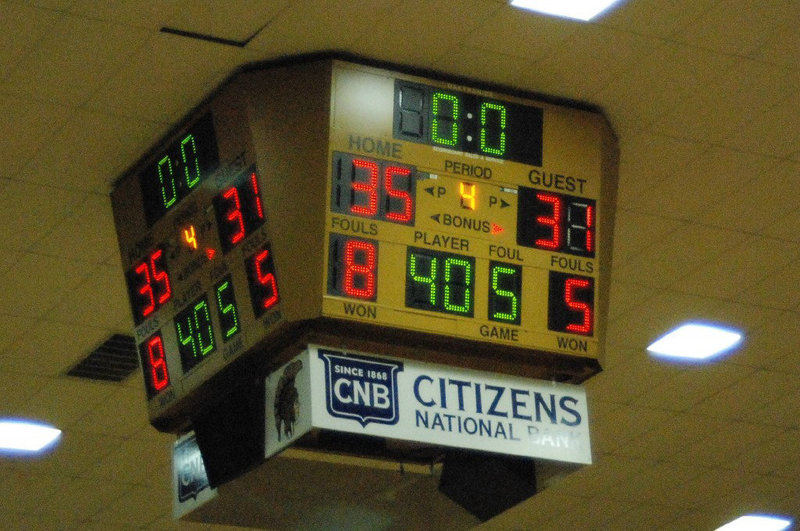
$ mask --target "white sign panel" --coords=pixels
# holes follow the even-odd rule
[[[584,464],[591,464],[591,453],[586,394],[582,387],[451,367],[310,345],[308,350],[294,360],[307,366],[311,408],[311,427],[447,446]],[[275,429],[267,420],[267,447]],[[268,387],[268,418],[272,406]],[[305,395],[298,390],[301,406]],[[302,381],[299,372],[294,381]]]
[[[173,516],[176,520],[187,514],[216,496],[218,491],[211,488],[209,482],[203,460],[193,431],[175,441],[173,448],[172,471],[173,509]]]
[[[311,420],[311,380],[308,355],[307,351],[268,376],[265,383],[266,393],[266,418],[265,457],[269,457],[281,451],[291,445],[299,438],[312,429]]]

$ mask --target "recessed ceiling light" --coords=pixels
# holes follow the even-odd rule
[[[668,333],[650,345],[647,349],[653,355],[679,359],[696,360],[705,360],[723,353],[733,348],[741,342],[742,334],[738,331],[713,325],[697,323],[687,323]]]
[[[56,442],[62,431],[46,424],[28,421],[7,419],[0,419],[0,452],[7,453],[35,453],[43,451]]]
[[[782,517],[767,515],[752,514],[743,516],[716,529],[716,531],[780,531],[788,529],[792,522],[792,520]]]
[[[511,0],[511,5],[516,7],[550,15],[575,19],[583,21],[588,21],[610,8],[612,5],[616,4],[621,0]]]

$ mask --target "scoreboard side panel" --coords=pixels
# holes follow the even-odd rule
[[[294,322],[319,317],[321,310],[323,251],[322,237],[324,232],[330,97],[330,63],[314,63],[309,65],[290,66],[252,73],[248,77],[248,101],[256,158],[262,171],[263,195],[264,203],[271,216],[270,231],[283,310],[287,321]]]

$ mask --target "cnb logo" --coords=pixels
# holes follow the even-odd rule
[[[196,498],[199,493],[206,488],[210,487],[209,482],[200,451],[194,435],[178,443],[175,449],[175,470],[177,477],[178,500],[182,503],[191,498]]]
[[[326,405],[328,413],[334,417],[357,420],[363,427],[370,422],[393,425],[397,423],[399,418],[398,409],[397,373],[403,370],[403,363],[351,355],[347,355],[343,352],[319,349],[319,357],[324,361],[326,381]]]

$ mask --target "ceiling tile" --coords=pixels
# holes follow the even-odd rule
[[[696,217],[701,222],[751,233],[766,230],[780,224],[782,218],[789,213],[797,211],[796,193],[797,179],[800,174],[800,163],[792,161],[772,161],[756,155],[741,154],[730,158],[730,166],[720,166],[719,179],[723,178],[726,172],[739,173],[747,180],[736,179],[736,185],[732,182],[724,189],[720,184],[718,189],[733,190],[733,193],[724,193],[725,201],[705,210]],[[793,247],[789,246],[786,250],[790,255],[793,251]],[[738,162],[739,166],[732,166]]]
[[[603,493],[603,496],[596,497],[570,504],[569,510],[565,511],[542,525],[537,521],[536,529],[552,529],[556,530],[573,529],[603,529],[608,528],[608,522],[618,517],[627,511],[631,510],[632,506],[618,499],[613,498],[613,493]]]
[[[661,464],[668,464],[679,469],[687,468],[692,470],[680,481],[683,482],[700,474],[701,470],[692,455],[686,454],[686,449],[713,433],[718,429],[724,427],[725,421],[695,415],[690,412],[678,414],[674,413],[658,427],[631,439],[617,450],[617,455],[633,457],[656,459]]]
[[[20,467],[15,470],[3,470],[3,480],[0,484],[0,496],[2,496],[4,508],[4,518],[7,522],[15,517],[7,513],[12,512],[22,515],[31,515],[39,512],[43,501],[59,495],[64,498],[70,498],[64,495],[64,491],[69,488],[72,478],[61,475],[38,474],[32,473],[24,467]],[[44,521],[45,525],[41,527],[33,527],[41,529],[52,525],[57,521],[48,516]]]
[[[726,258],[713,261],[692,271],[675,284],[676,289],[690,293],[696,293],[744,302],[749,302],[746,296],[738,297],[740,293],[789,264],[800,256],[800,245],[784,242],[775,239],[743,234],[738,236],[738,244],[727,251]]]
[[[120,322],[125,322],[124,334],[131,334],[133,323],[122,269],[114,266],[102,265],[84,268],[87,273],[83,280],[56,302],[52,310],[47,314],[47,318],[69,324],[77,328],[90,327],[95,329],[89,337],[96,337],[97,333],[110,335],[110,331],[117,331]],[[97,311],[102,308],[102,312]]]
[[[620,178],[604,371],[587,381],[594,462],[484,525],[493,529],[715,529],[743,508],[800,514],[798,355],[800,351],[800,210],[796,207],[800,156],[800,36],[800,4],[794,0],[630,0],[589,25],[531,14],[510,7],[506,0],[400,0],[396,2],[209,0],[120,0],[109,4],[85,0],[0,1],[0,111],[5,119],[0,145],[0,385],[2,414],[27,414],[66,425],[61,445],[48,457],[34,461],[0,460],[0,495],[5,528],[202,529],[209,525],[172,521],[168,495],[170,446],[175,438],[149,427],[140,372],[118,384],[99,384],[56,375],[114,331],[131,332],[131,316],[106,196],[111,182],[235,69],[248,62],[332,49],[591,102],[603,110],[620,141]],[[691,317],[742,326],[746,336],[742,347],[713,364],[685,366],[648,357],[645,348],[656,336]],[[267,22],[266,28],[244,49],[159,33],[165,24],[242,39]]]
[[[773,21],[782,20],[785,15],[785,1],[765,2],[757,0],[722,0],[679,32],[671,36],[676,40],[738,56],[753,54],[765,43],[773,27]]]
[[[375,31],[376,24],[386,24],[390,27],[393,12],[402,8],[402,4],[379,3],[371,5],[369,10],[365,10],[361,4],[348,2],[328,2],[322,3],[311,0],[295,0],[291,8],[283,11],[270,21],[266,28],[255,37],[248,47],[263,54],[269,58],[291,53],[306,53],[316,51],[334,49],[348,49],[360,38],[368,38],[372,31],[386,36],[385,30]]]
[[[24,331],[30,320],[29,318],[13,315],[0,315],[0,367],[4,366],[4,357],[12,355],[7,352],[10,346]]]
[[[783,0],[781,17],[774,21],[761,46],[750,54],[755,58],[771,63],[792,67],[797,67],[797,58],[800,54],[800,36],[796,30],[796,21],[800,15],[798,11],[798,4],[792,0]]]
[[[165,480],[164,485],[157,487],[149,486],[133,485],[120,496],[98,511],[92,518],[93,522],[97,524],[99,529],[109,526],[127,526],[140,529],[157,522],[161,516],[160,512],[150,509],[155,499],[163,500],[172,498],[172,491]]]
[[[0,313],[34,318],[42,316],[58,302],[60,298],[71,290],[83,275],[85,268],[82,264],[65,261],[55,257],[29,253],[25,253],[16,265],[0,276]]]
[[[73,426],[83,417],[89,413],[96,404],[100,403],[112,394],[117,385],[105,382],[101,383],[67,377],[58,378],[48,378],[46,383],[37,394],[33,395],[21,409],[21,413],[50,423],[59,429],[68,430]]]
[[[624,112],[629,112],[638,117],[640,123],[658,133],[665,133],[664,128],[655,128],[659,121],[682,118],[679,108],[684,106],[683,112],[689,112],[690,116],[684,117],[689,120],[694,112],[704,112],[708,109],[694,108],[688,109],[684,101],[695,101],[707,92],[703,89],[723,75],[735,61],[734,58],[706,50],[689,47],[669,41],[665,41],[637,64],[610,82],[606,90],[611,92],[612,101],[624,103]],[[702,140],[698,136],[687,135],[685,130],[669,136]],[[601,91],[598,96],[606,94]]]
[[[648,393],[662,382],[675,376],[678,371],[675,367],[660,363],[651,359],[642,351],[637,351],[639,356],[630,358],[625,362],[616,364],[588,380],[585,385],[591,399],[595,399],[628,404],[634,401],[637,397]],[[664,406],[659,404],[651,404],[651,407],[658,408]],[[612,347],[608,350],[618,350]]]
[[[478,27],[479,22],[490,18],[492,14],[500,8],[496,2],[480,1],[452,3],[440,0],[406,0],[394,6],[387,14],[391,16],[384,22],[392,29],[389,33],[397,38],[386,38],[384,31],[360,31],[353,46],[372,57],[389,60],[397,56],[398,47],[403,49],[407,61],[416,66],[423,68],[431,68],[438,67],[448,71],[451,64],[456,64],[449,55],[459,51],[466,35],[480,31]],[[446,20],[461,20],[463,24],[439,24],[437,30],[420,35],[419,30],[428,21],[443,21]],[[460,69],[456,74],[482,79],[491,79],[489,73],[480,70],[470,73]],[[496,70],[497,58],[494,64],[488,63]]]
[[[651,393],[641,395],[636,399],[637,404],[647,407],[660,407],[682,412],[691,412],[697,404],[729,388],[738,382],[755,373],[755,369],[728,363],[711,363],[692,366],[683,365],[678,362],[673,363],[667,362],[653,361],[667,368],[672,368],[672,373],[670,377],[665,379],[659,384],[654,385]]]
[[[609,529],[670,529],[670,523],[682,514],[681,510],[674,507],[668,507],[658,504],[654,504],[640,503],[632,510],[623,514],[609,522]]]
[[[165,25],[179,7],[181,0],[116,0],[112,2],[97,2],[93,0],[73,0],[68,9],[71,14],[82,17],[153,30],[158,30]]]
[[[640,202],[649,200],[653,194],[653,188],[664,181],[691,170],[710,148],[706,145],[644,131],[620,139],[620,151],[619,188],[617,197],[618,207],[641,211]]]
[[[750,113],[739,127],[729,133],[722,142],[732,148],[747,152],[766,155],[781,159],[787,158],[800,152],[800,139],[788,132],[797,130],[800,126],[800,94],[796,94],[794,90],[788,90],[786,98],[779,101],[766,102],[772,104],[757,113]]]
[[[27,373],[19,373],[0,369],[0,394],[3,398],[0,408],[0,414],[5,415],[17,415],[20,409],[31,397],[35,395],[46,385],[46,381],[31,372]],[[10,354],[3,351],[0,355],[0,363]]]
[[[794,260],[786,266],[776,270],[771,275],[742,292],[742,297],[750,303],[776,309],[796,309],[800,303],[800,260]]]
[[[710,261],[720,258],[735,242],[736,232],[697,225],[686,224],[662,236],[657,245],[646,248],[644,252],[638,254],[628,261],[614,268],[612,274],[617,278],[624,278],[628,281],[659,288],[670,288],[679,280]]]
[[[659,245],[665,238],[674,233],[684,230],[686,226],[685,222],[676,219],[650,214],[643,211],[630,210],[626,208],[618,208],[615,214],[613,258],[613,272],[619,271],[638,257]],[[624,276],[618,280],[630,282],[630,277]]]
[[[245,41],[255,34],[289,4],[287,0],[266,2],[259,0],[240,0],[226,1],[223,7],[218,0],[179,0],[164,21],[163,25],[173,28],[236,41]]]
[[[131,56],[128,61],[95,92],[87,103],[85,108],[103,113],[165,124],[175,123],[231,73],[244,53],[238,48],[205,42],[168,34],[156,33]]]
[[[623,319],[626,313],[633,310],[655,296],[658,290],[644,286],[612,279],[610,286],[608,322],[612,322],[618,319]],[[625,356],[618,356],[614,354],[614,349],[610,349],[606,361],[613,365],[619,359],[624,359]]]
[[[683,483],[679,489],[666,489],[659,501],[669,505],[674,504],[681,507],[690,508],[706,505],[716,497],[736,490],[737,486],[748,480],[748,473],[741,470],[705,467],[699,464],[695,466],[699,474]],[[676,525],[675,529],[713,529],[714,526],[703,525],[699,527],[683,527],[679,520],[670,525]]]
[[[0,247],[19,250],[30,249],[36,241],[44,237],[85,199],[86,194],[61,190],[47,186],[40,186],[13,180],[1,180],[0,185],[0,228],[4,236]]]
[[[114,180],[141,156],[154,140],[164,133],[163,124],[85,110],[79,110],[72,114],[62,129],[48,139],[47,143],[20,171],[19,178],[27,182],[95,193],[108,194]],[[91,157],[78,156],[81,153],[93,153]]]
[[[95,463],[87,470],[87,479],[93,479],[111,483],[132,484],[145,485],[155,487],[169,483],[171,478],[172,450],[173,435],[159,434],[145,438],[135,437],[121,440],[115,448],[101,459],[97,459]]]
[[[98,264],[106,260],[110,254],[119,252],[111,207],[111,201],[107,195],[87,194],[85,198],[48,233],[44,234],[37,242],[30,247],[31,251],[40,254],[57,256],[66,260],[87,264]]]
[[[513,528],[520,522],[536,522],[541,529],[559,515],[569,511],[571,507],[585,503],[586,499],[572,495],[560,489],[550,488],[538,493],[533,499],[531,503],[521,503],[498,515],[480,526],[480,529],[489,530],[501,530]]]
[[[56,495],[50,496],[48,500],[40,501],[41,505],[40,512],[48,516],[51,522],[57,522],[66,527],[82,527],[82,523],[101,511],[130,490],[131,485],[115,481],[108,481],[104,483],[102,488],[98,488],[98,483],[90,479],[74,478],[69,484],[70,495],[66,496],[60,491]]]
[[[797,386],[795,377],[770,371],[758,370],[733,385],[706,399],[695,406],[694,410],[697,414],[731,420],[743,420],[752,419],[753,413],[786,396],[796,393]]]
[[[144,44],[147,34],[144,30],[75,16],[66,16],[61,19],[30,53],[23,57],[7,78],[8,90],[19,96],[74,106],[84,103],[90,95],[131,52]]]
[[[636,206],[649,212],[682,219],[704,221],[712,217],[717,210],[725,210],[727,206],[727,199],[738,189],[750,182],[754,176],[769,174],[770,170],[776,166],[776,161],[770,158],[741,152],[735,152],[723,147],[712,147],[688,166],[674,173],[668,178],[655,185],[646,196],[640,197]],[[727,219],[731,217],[727,212],[722,215]],[[721,224],[720,228],[732,228]]]
[[[513,56],[532,62],[542,59],[560,47],[569,36],[580,29],[579,25],[570,21],[553,17],[540,16],[518,9],[506,6],[497,9],[483,20],[479,30],[468,32],[464,37],[463,45],[505,56]]]
[[[748,335],[741,351],[736,354],[735,363],[745,364],[750,366],[779,372],[800,374],[800,363],[797,363],[797,352],[800,352],[800,337],[794,332],[800,328],[800,313],[788,311],[775,311],[759,328]]]
[[[636,0],[627,2],[619,9],[614,9],[604,15],[600,22],[601,24],[621,28],[631,32],[667,38],[698,17],[720,0],[700,0],[687,3],[679,0]]]
[[[40,9],[31,6],[2,2],[0,6],[0,80],[4,80],[27,51],[33,48],[40,40],[64,15],[50,10]]]
[[[684,446],[683,451],[672,457],[676,460],[716,467],[741,469],[740,457],[752,448],[778,436],[782,433],[782,429],[761,424],[755,424],[740,422],[727,422],[723,425],[720,425],[706,437],[692,444]]]
[[[598,493],[608,492],[616,485],[624,484],[630,478],[639,474],[644,470],[654,465],[656,461],[649,459],[628,458],[621,460],[606,454],[602,455],[593,457],[593,465],[583,468],[569,475],[558,484],[559,490],[575,496],[590,497]]]
[[[98,461],[102,459],[120,445],[123,439],[117,436],[85,433],[74,430],[62,430],[62,435],[56,448],[48,455],[32,461],[25,467],[26,471],[37,476],[54,477],[60,476],[69,479],[87,476],[88,471],[92,469]]]
[[[737,459],[737,464],[746,470],[751,470],[755,474],[773,474],[779,478],[786,477],[796,477],[800,472],[800,466],[796,457],[800,451],[800,432],[796,428],[778,431],[776,434],[769,430],[770,436],[765,438],[758,444],[754,445],[744,454]],[[779,499],[779,496],[771,496],[770,499]],[[759,427],[754,429],[758,431]]]
[[[562,87],[568,87],[569,91],[556,94],[580,100],[588,100],[614,78],[639,64],[641,58],[651,52],[656,46],[657,41],[636,34],[596,25],[587,25],[580,27],[554,49],[553,53],[536,62],[537,68],[541,67],[546,71],[559,71]]]
[[[170,441],[174,438],[170,435],[158,434],[149,424],[142,372],[137,369],[127,378],[135,385],[121,385],[116,387],[103,403],[98,404],[74,426],[73,431],[89,434],[116,436],[124,438],[136,438],[141,445],[142,433],[148,434],[148,440],[152,434],[159,440]],[[165,483],[167,478],[161,478]]]
[[[32,323],[27,322],[24,330],[6,350],[6,355],[0,357],[0,368],[11,371],[51,376],[55,377],[62,374],[100,345],[110,335],[109,331],[94,326],[78,325],[73,322],[60,322],[42,319]],[[65,342],[69,343],[69,348],[64,348]],[[82,313],[76,312],[74,307],[72,313]]]
[[[626,405],[615,410],[606,415],[601,425],[596,425],[592,431],[592,444],[594,452],[613,453],[620,453],[625,456],[625,448],[629,440],[637,438],[647,432],[658,428],[666,422],[673,414],[661,409],[650,409],[630,406]],[[658,456],[646,456],[650,458],[658,458]],[[605,488],[602,492],[608,492]]]
[[[14,177],[24,165],[30,159],[41,149],[46,146],[49,139],[63,124],[73,111],[63,105],[31,100],[3,93],[3,88],[0,84],[0,114],[4,118],[3,129],[7,134],[0,135],[0,177]]]

